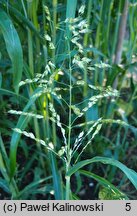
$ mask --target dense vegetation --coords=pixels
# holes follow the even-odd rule
[[[50,1],[42,0],[0,0],[0,101],[0,199],[7,199],[115,199],[137,199],[137,139],[137,65],[136,61],[137,43],[137,4],[136,0],[72,0],[54,0]]]

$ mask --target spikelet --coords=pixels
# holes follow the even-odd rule
[[[92,135],[91,139],[87,142],[77,157],[75,161],[76,164],[77,162],[84,151],[91,142],[100,131],[102,127],[102,123],[98,123],[100,124],[97,124],[97,126],[93,134]]]
[[[99,124],[103,124],[101,122],[102,118],[100,118],[93,124],[92,128],[91,126],[90,128],[86,134],[84,136],[84,134],[83,130],[79,135],[77,139],[75,141],[73,149],[73,156],[75,153],[79,148],[82,144],[83,140],[86,140],[84,139],[90,135],[88,134],[91,134],[96,127],[98,127]],[[93,132],[95,133],[91,136],[94,138],[94,136],[98,133]],[[97,131],[99,130],[94,130]]]
[[[110,87],[107,88],[103,91],[105,92],[102,92],[99,94],[95,96],[90,97],[88,100],[87,106],[82,109],[82,110],[78,112],[74,112],[78,115],[77,116],[73,122],[77,120],[77,119],[81,117],[92,107],[97,103],[100,99],[113,97],[117,97],[119,96],[119,92],[117,90],[113,89]],[[75,106],[75,111],[77,108],[74,104],[73,106],[73,110]],[[97,90],[99,89],[97,88],[96,88]],[[85,101],[82,102],[85,103]]]
[[[60,117],[55,110],[52,103],[49,103],[49,110],[51,111],[52,115],[52,117],[50,119],[54,121],[54,123],[55,121],[57,125],[60,129],[64,140],[64,143],[67,147],[67,141],[66,137],[65,130],[62,126],[61,122]]]
[[[15,128],[12,130],[18,133],[22,134],[27,137],[33,140],[34,140],[39,143],[45,147],[46,147],[46,149],[52,152],[63,160],[65,160],[60,156],[62,155],[60,155],[54,150],[54,146],[51,142],[47,143],[43,140],[41,139],[36,138],[34,134],[30,132],[20,130],[19,128]]]
[[[9,110],[8,112],[9,114],[20,115],[29,116],[30,117],[34,117],[38,119],[42,119],[45,118],[41,115],[36,114],[32,113],[28,112],[30,113],[26,112],[13,110]]]
[[[50,12],[48,7],[44,5],[44,7],[43,5],[46,15],[46,19],[50,22],[51,21],[51,17]]]

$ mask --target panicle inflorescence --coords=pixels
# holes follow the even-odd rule
[[[34,83],[36,85],[37,91],[33,93],[32,97],[37,98],[47,95],[48,101],[45,107],[49,110],[50,116],[48,116],[48,120],[54,122],[61,132],[63,139],[64,144],[57,150],[52,142],[46,142],[43,140],[36,138],[33,133],[28,133],[30,132],[20,130],[18,127],[13,130],[24,135],[38,142],[57,155],[62,158],[66,161],[68,157],[70,161],[72,157],[74,157],[76,152],[79,152],[79,149],[82,148],[75,161],[76,164],[81,155],[94,138],[100,131],[104,122],[102,118],[99,118],[95,123],[94,121],[92,125],[87,132],[83,129],[79,134],[73,143],[68,144],[68,130],[72,132],[72,127],[75,121],[79,118],[83,117],[89,109],[99,102],[102,98],[110,98],[119,97],[119,94],[117,90],[113,89],[109,86],[105,88],[101,86],[95,86],[90,83],[92,82],[87,83],[83,80],[78,80],[73,77],[73,72],[79,71],[83,73],[96,70],[96,68],[101,69],[106,69],[112,67],[105,62],[93,63],[91,57],[88,56],[83,45],[83,39],[85,34],[90,32],[87,20],[83,19],[83,15],[85,10],[85,5],[82,5],[78,12],[78,17],[74,18],[67,18],[63,23],[68,26],[71,33],[70,39],[64,33],[64,40],[70,43],[74,50],[74,56],[69,49],[66,59],[60,64],[54,64],[49,58],[44,70],[43,73],[38,73],[31,79],[27,79],[19,83],[20,87],[26,84],[30,84]],[[79,108],[76,104],[69,104],[68,100],[63,96],[62,92],[67,91],[70,95],[74,87],[82,88],[86,85],[89,89],[89,91],[95,91],[99,92],[90,97],[86,98],[82,102],[84,105]],[[74,120],[67,126],[62,123],[60,115],[56,111],[53,100],[50,99],[57,98],[55,99],[59,101],[64,101],[65,105],[71,111],[73,111]],[[14,110],[9,111],[10,114],[21,115],[32,117],[39,119],[44,119],[44,116],[29,112],[18,111]],[[55,49],[55,45],[52,41],[52,37],[49,32],[45,32],[44,38],[49,49]],[[66,72],[69,76],[70,83],[65,84],[61,82],[57,78],[59,74],[63,74],[64,77]],[[47,6],[44,6],[47,22],[51,24],[51,15],[49,10]],[[87,139],[90,135],[91,139]],[[69,119],[72,117],[69,115]],[[69,112],[70,115],[73,113]],[[68,150],[68,145],[70,149]],[[69,72],[72,71],[72,74]]]

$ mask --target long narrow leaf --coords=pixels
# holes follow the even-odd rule
[[[19,197],[23,197],[24,194],[30,192],[28,191],[33,191],[31,190],[35,189],[42,184],[47,181],[53,178],[51,177],[53,176],[48,176],[50,177],[47,177],[43,179],[39,180],[35,182],[33,182],[26,186],[23,190],[19,192]]]
[[[76,8],[77,4],[77,0],[73,0],[73,7],[72,4],[72,0],[67,0],[66,16],[66,18],[67,18],[71,19],[69,18],[75,18]],[[67,23],[66,28],[66,32],[68,39],[70,37],[70,33],[69,28]]]
[[[135,187],[137,190],[137,173],[131,169],[130,169],[120,162],[116,160],[110,158],[102,157],[95,157],[91,159],[84,160],[78,163],[71,168],[70,169],[67,174],[69,176],[70,176],[76,172],[81,168],[87,165],[92,163],[99,162],[106,164],[112,165],[117,167],[123,171],[127,177],[132,183]]]
[[[26,97],[19,95],[16,93],[6,89],[0,88],[0,95],[4,95],[16,97],[18,100],[23,100],[25,102],[29,101],[28,100]]]
[[[121,200],[126,199],[128,199],[128,197],[124,194],[112,184],[107,180],[95,174],[84,170],[80,170],[79,173],[86,176],[91,178],[97,181],[98,183],[107,188],[113,193],[116,198],[117,196],[117,199],[123,199]]]
[[[12,178],[14,174],[16,169],[16,157],[17,149],[19,142],[21,134],[16,132],[13,132],[10,145],[10,174]],[[21,130],[24,130],[26,127],[30,119],[28,116],[20,116],[20,117],[16,126],[18,128]],[[36,90],[25,107],[23,111],[26,112],[28,111],[30,107],[34,104],[37,98],[38,97],[34,97],[34,95],[38,93],[40,90],[41,89],[36,89]]]
[[[55,194],[55,198],[56,200],[60,200],[62,199],[61,190],[62,192],[61,186],[61,182],[58,167],[57,169],[57,164],[56,159],[53,154],[54,153],[50,153],[51,162],[51,166],[53,178],[53,182]]]
[[[7,14],[1,9],[0,10],[0,28],[4,38],[6,45],[7,51],[12,62],[13,72],[13,82],[14,88],[17,94],[19,89],[18,85],[21,80],[22,75],[23,63],[23,56],[22,49],[19,37],[18,36],[17,32],[14,27],[12,22]]]
[[[1,134],[0,135],[0,150],[3,157],[4,163],[5,161],[5,165],[8,170],[9,167],[9,158],[8,158],[6,150],[2,139]]]
[[[9,4],[8,6],[8,10],[9,9],[11,14],[13,15],[11,16],[16,16],[17,20],[21,23],[26,27],[27,27],[35,34],[37,38],[39,38],[41,43],[44,44],[44,40],[43,38],[37,30],[33,24],[29,19],[25,19],[27,18],[21,14],[17,9],[13,7]],[[6,4],[2,4],[0,1],[0,6],[4,9],[6,9]]]

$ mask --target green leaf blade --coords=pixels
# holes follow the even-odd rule
[[[4,38],[7,50],[8,53],[12,63],[13,73],[13,85],[16,92],[17,94],[19,90],[19,89],[18,85],[21,80],[23,67],[23,54],[21,45],[19,37],[15,28],[14,27],[12,22],[7,14],[1,9],[0,10],[0,28]]]
[[[123,171],[127,177],[132,183],[137,190],[137,173],[131,169],[130,169],[120,162],[116,160],[111,158],[101,157],[95,157],[91,159],[84,160],[76,164],[68,171],[67,175],[70,176],[76,172],[81,168],[87,165],[92,163],[99,162],[106,164],[112,165],[117,167]]]
[[[113,195],[114,196],[118,198],[116,199],[123,200],[123,199],[126,200],[124,199],[128,200],[128,197],[124,194],[112,184],[107,180],[102,177],[90,172],[84,170],[80,170],[79,173],[95,180],[101,185],[106,188],[110,190],[111,193],[112,191]]]
[[[16,160],[17,150],[19,143],[21,135],[21,134],[18,133],[14,131],[11,138],[10,147],[10,172],[11,178],[14,176],[16,168]],[[30,122],[30,117],[26,116],[20,116],[16,126],[16,128],[18,128],[22,130],[25,130],[26,126],[27,127],[29,120]],[[35,95],[35,94],[39,93],[41,89],[36,89],[32,96],[30,98],[23,111],[26,112],[28,111],[31,106],[33,106],[37,98],[38,97],[34,97]]]

